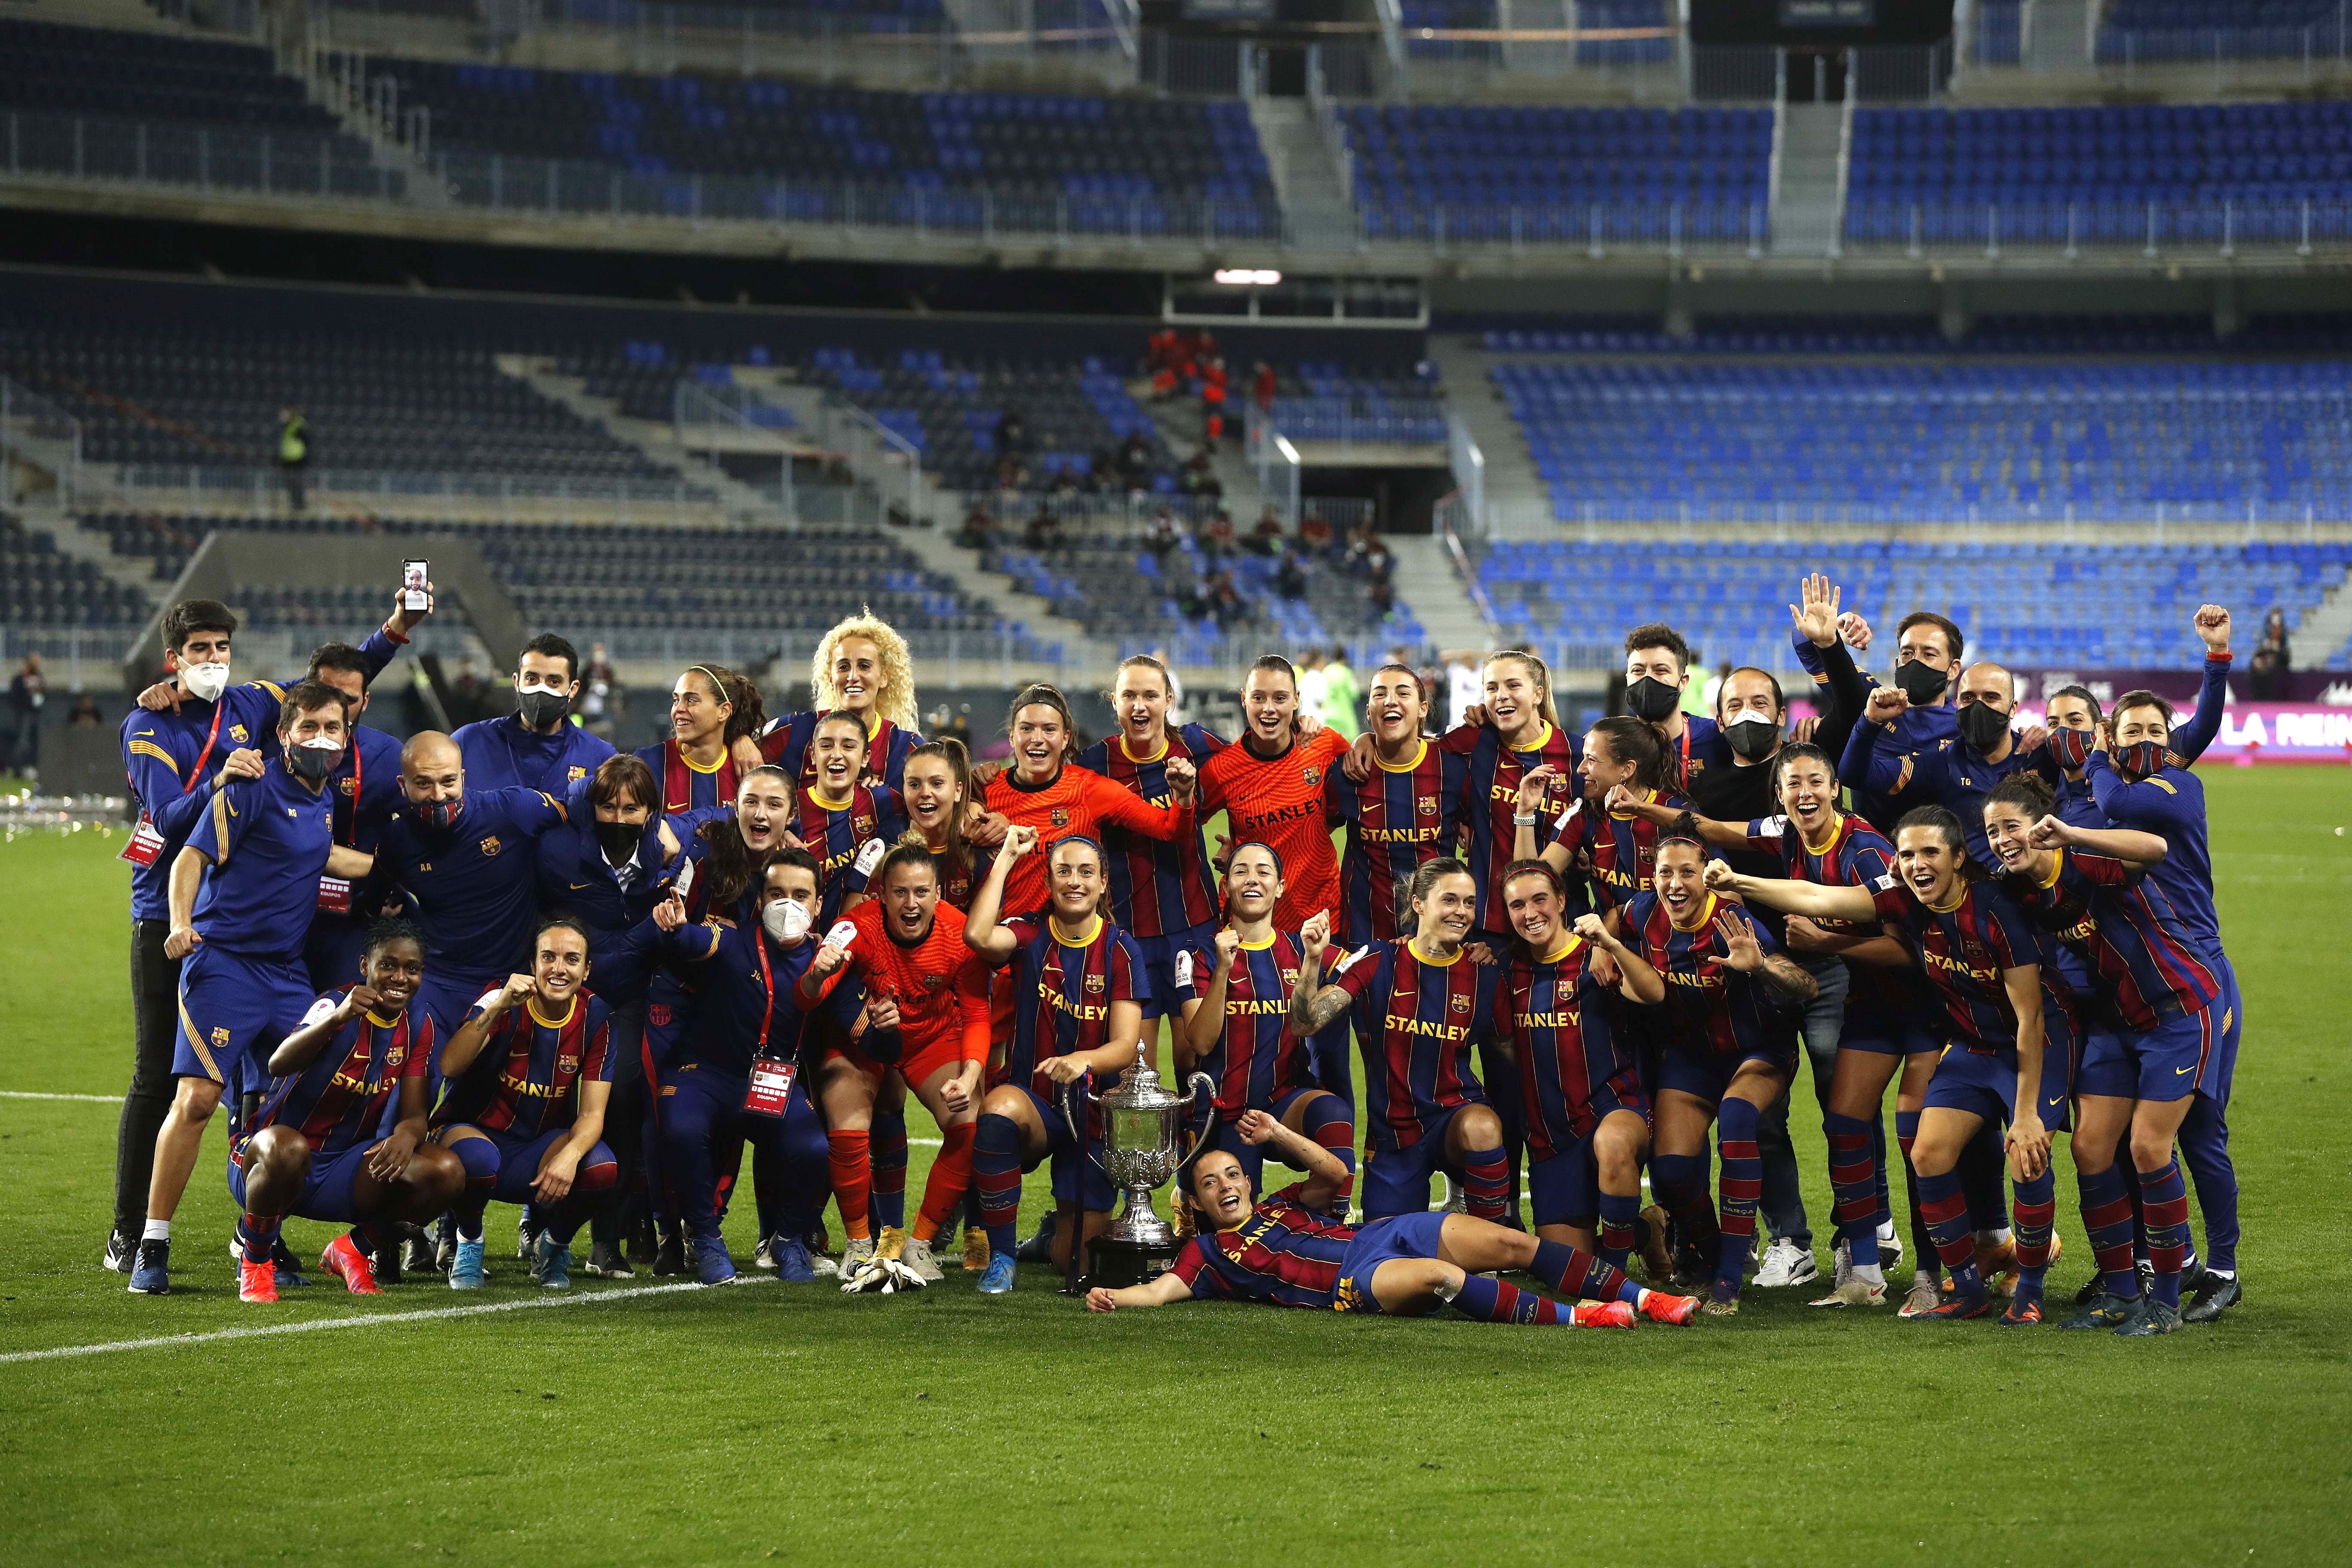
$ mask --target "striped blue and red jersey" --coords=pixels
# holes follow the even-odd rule
[[[2105,820],[2079,826],[2114,826],[2149,832],[2166,838],[2169,852],[2147,873],[2151,883],[2164,891],[2187,933],[2216,955],[2221,953],[2204,793],[2201,783],[2192,772],[2168,764],[2153,774],[2130,782],[2114,768],[2105,752],[2093,752],[2085,763],[2084,784]],[[2181,743],[2180,731],[2174,731],[2175,742]]]
[[[1831,832],[1819,847],[1806,841],[1802,829],[1785,816],[1752,819],[1745,826],[1748,848],[1779,857],[1786,879],[1824,886],[1870,889],[1894,870],[1895,850],[1884,835],[1859,816],[1832,812]],[[1917,1005],[1918,1001],[1916,975],[1909,972],[1861,963],[1849,963],[1848,1009],[1894,1014]],[[1883,934],[1876,921],[1853,921],[1816,916],[1813,922],[1827,933],[1864,939]]]
[[[1484,1102],[1487,1096],[1471,1067],[1469,1047],[1491,1032],[1499,967],[1475,963],[1460,950],[1444,963],[1424,959],[1410,941],[1372,942],[1341,959],[1328,979],[1351,997],[1355,1034],[1363,1061],[1368,1145],[1390,1151],[1413,1145],[1430,1133],[1433,1122],[1464,1103]]]
[[[387,1107],[404,1079],[426,1082],[433,1045],[433,1022],[421,1009],[408,1009],[388,1020],[371,1011],[346,1022],[308,1067],[272,1080],[249,1131],[274,1125],[289,1125],[300,1133],[314,1154],[335,1154],[378,1138]],[[318,999],[303,1021],[306,1027],[335,1013],[352,987],[344,986]]]
[[[1447,732],[1437,743],[1442,750],[1464,760],[1460,792],[1451,803],[1457,832],[1457,855],[1471,872],[1477,894],[1477,929],[1490,934],[1509,935],[1508,921],[1498,895],[1501,874],[1515,857],[1518,784],[1523,774],[1539,765],[1551,765],[1559,775],[1538,807],[1539,818],[1553,816],[1566,805],[1576,790],[1575,773],[1580,754],[1580,740],[1545,722],[1530,746],[1519,750],[1506,746],[1499,732],[1490,726],[1460,726]]]
[[[1723,963],[1724,942],[1715,925],[1725,913],[1749,929],[1767,957],[1780,952],[1773,935],[1746,910],[1708,892],[1702,898],[1690,928],[1677,925],[1654,889],[1644,889],[1623,906],[1623,941],[1644,957],[1664,982],[1666,994],[1662,1004],[1664,1043],[1700,1055],[1744,1057],[1763,1049],[1771,1042],[1768,1014],[1773,1005],[1759,977],[1741,973]]]
[[[2153,879],[2119,858],[2063,847],[2054,851],[2048,878],[2040,880],[2007,876],[2001,885],[2037,924],[2055,935],[2091,966],[2098,996],[2110,1001],[2125,1026],[2138,1033],[2206,1008],[2221,993],[2218,966],[2205,947],[2187,935],[2182,920]]]
[[[1399,903],[1417,868],[1441,853],[1454,829],[1453,820],[1468,770],[1468,759],[1423,739],[1411,763],[1393,767],[1377,758],[1370,775],[1360,783],[1335,767],[1326,777],[1325,817],[1345,829],[1340,859],[1340,915],[1334,940],[1350,949],[1400,935]]]
[[[1302,1204],[1304,1184],[1293,1184],[1258,1203],[1240,1226],[1195,1236],[1179,1253],[1171,1270],[1191,1288],[1193,1298],[1254,1300],[1277,1306],[1328,1310],[1333,1305],[1332,1291],[1358,1229],[1318,1215]]]
[[[480,1053],[463,1073],[450,1079],[433,1119],[436,1126],[467,1123],[483,1131],[506,1133],[524,1139],[571,1127],[578,1118],[581,1084],[612,1080],[609,1011],[603,1000],[584,991],[573,996],[561,1018],[542,1017],[535,996],[501,1013],[491,1024]],[[483,1016],[479,1001],[467,1013],[468,1023]]]
[[[1580,796],[1555,820],[1550,841],[1567,850],[1571,869],[1581,870],[1591,887],[1591,909],[1602,913],[1622,905],[1651,884],[1655,864],[1656,844],[1668,829],[1636,815],[1596,808],[1591,801]],[[1641,791],[1643,804],[1657,803],[1679,811],[1690,809],[1690,803],[1681,795],[1657,790]]]
[[[818,723],[827,715],[824,711],[801,711],[772,720],[761,734],[758,742],[766,762],[782,767],[803,785],[814,785],[817,775],[811,746]],[[904,769],[908,756],[921,742],[916,732],[898,727],[893,721],[877,716],[872,721],[866,771],[868,777],[895,792],[904,790]]]
[[[1258,944],[1244,941],[1237,949],[1225,988],[1223,1029],[1217,1045],[1195,1062],[1196,1070],[1209,1075],[1216,1086],[1215,1103],[1221,1121],[1231,1122],[1248,1109],[1271,1110],[1277,1096],[1315,1084],[1305,1043],[1289,1034],[1286,1025],[1302,960],[1298,933],[1276,931]],[[1180,954],[1174,967],[1178,1005],[1206,996],[1216,969],[1214,947],[1204,945]]]
[[[1612,1026],[1612,996],[1591,973],[1591,943],[1572,934],[1563,948],[1547,958],[1522,955],[1511,962],[1496,1003],[1494,1033],[1514,1048],[1527,1117],[1527,1144],[1534,1159],[1565,1152],[1593,1131],[1599,1118],[1595,1099],[1640,1110],[1646,1102],[1632,1051],[1619,1042]]]
[[[664,802],[655,816],[732,807],[741,781],[731,753],[723,748],[716,763],[703,768],[686,757],[678,741],[673,737],[634,752],[652,771]]]
[[[1003,922],[1019,944],[1010,963],[1013,980],[1013,1031],[1001,1074],[993,1080],[1027,1087],[1049,1103],[1057,1103],[1064,1091],[1042,1072],[1043,1064],[1053,1058],[1098,1048],[1108,1042],[1111,1007],[1121,1002],[1148,1002],[1150,989],[1144,963],[1132,939],[1098,913],[1076,942],[1063,940],[1055,931],[1048,910],[1039,910]]]
[[[866,891],[868,878],[907,826],[899,795],[887,787],[871,784],[856,785],[845,800],[829,799],[812,784],[797,789],[794,832],[820,865],[820,906],[817,925],[827,926],[836,919],[847,896]]]
[[[1874,883],[1871,889],[1880,918],[1898,924],[1942,1007],[1943,1017],[1934,1021],[1947,1040],[1976,1053],[2014,1058],[2019,1022],[2001,977],[2006,970],[2042,963],[2040,950],[2032,927],[2012,900],[1989,882],[1963,881],[1955,902],[1941,910],[1927,906],[1902,878],[1891,873]]]
[[[1108,823],[1102,827],[1111,917],[1121,929],[1140,939],[1181,934],[1217,919],[1219,900],[1210,863],[1197,826],[1163,841]],[[1166,733],[1157,754],[1140,761],[1131,755],[1123,733],[1092,744],[1078,753],[1075,764],[1101,775],[1158,807],[1171,804],[1165,767],[1170,760],[1182,757],[1199,769],[1227,744],[1197,724],[1186,724]]]

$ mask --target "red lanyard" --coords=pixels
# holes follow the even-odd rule
[[[224,708],[222,703],[216,702],[206,741],[183,784],[183,795],[193,790],[201,778],[206,763],[215,744],[220,727]]]
[[[751,934],[758,958],[764,995],[762,1017],[756,1055],[764,1056],[769,1038],[773,1010],[774,994],[771,966],[766,953],[764,931],[754,929]]]

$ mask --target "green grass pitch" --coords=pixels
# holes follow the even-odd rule
[[[2352,1347],[2343,1203],[2352,1149],[2345,1066],[2352,983],[2352,784],[2339,769],[2209,770],[2223,918],[2249,1005],[2233,1112],[2250,1299],[2221,1324],[2153,1342],[1808,1312],[1798,1292],[1750,1292],[1740,1317],[1685,1331],[1573,1332],[1203,1305],[1090,1319],[1033,1268],[1014,1298],[983,1302],[963,1272],[919,1297],[845,1298],[828,1285],[670,1290],[622,1300],[0,1364],[0,1562],[555,1561],[621,1563],[952,1555],[982,1562],[1584,1560],[1720,1563],[2352,1562]],[[20,836],[0,851],[0,1354],[154,1336],[445,1310],[458,1303],[431,1278],[364,1303],[318,1284],[274,1310],[240,1305],[224,1247],[231,1215],[214,1134],[177,1227],[175,1294],[135,1299],[97,1264],[110,1207],[114,1105],[17,1095],[119,1095],[128,1074],[127,920],[119,836]],[[2058,1298],[2070,1296],[2089,1261],[2062,1155]],[[1821,1134],[1796,1118],[1816,1229],[1828,1210]],[[492,1210],[493,1303],[536,1300],[519,1264],[496,1258],[502,1208]],[[295,1221],[289,1237],[313,1253],[331,1232]],[[575,1296],[631,1289],[588,1279]]]

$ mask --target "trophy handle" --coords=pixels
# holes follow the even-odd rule
[[[1207,1146],[1215,1114],[1214,1101],[1215,1083],[1206,1073],[1194,1072],[1186,1082],[1187,1096],[1197,1098],[1205,1090],[1208,1116],[1202,1124],[1201,1131],[1194,1135],[1192,1148],[1178,1161],[1174,1168],[1175,1176],[1181,1184],[1182,1170]]]

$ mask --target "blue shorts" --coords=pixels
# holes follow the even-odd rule
[[[359,1213],[354,1202],[355,1185],[374,1140],[368,1138],[331,1155],[315,1152],[301,1192],[289,1212],[290,1216],[328,1223],[356,1224],[367,1217]],[[246,1171],[234,1156],[228,1166],[228,1188],[239,1210],[246,1208]]]
[[[1118,1194],[1101,1167],[1106,1152],[1103,1138],[1090,1127],[1083,1106],[1077,1110],[1079,1138],[1074,1138],[1062,1105],[1049,1101],[1025,1084],[1013,1086],[1027,1095],[1046,1133],[1047,1151],[1040,1161],[1024,1163],[1024,1174],[1041,1163],[1048,1163],[1052,1194],[1058,1205],[1076,1205],[1089,1212],[1112,1213]]]
[[[1839,1048],[1901,1056],[1938,1050],[1941,1042],[1925,1026],[1914,1010],[1891,1010],[1869,1002],[1848,1007],[1838,1042]]]
[[[1656,1087],[1658,1090],[1675,1089],[1692,1095],[1710,1105],[1718,1104],[1740,1068],[1749,1061],[1759,1062],[1790,1080],[1795,1077],[1797,1047],[1793,1037],[1770,1037],[1755,1047],[1739,1054],[1703,1052],[1671,1044],[1660,1052],[1656,1071]],[[1786,1034],[1775,1029],[1774,1036]]]
[[[1527,1169],[1532,1222],[1538,1227],[1560,1224],[1589,1229],[1597,1220],[1599,1191],[1592,1133],[1554,1145],[1558,1152],[1547,1157],[1531,1160]],[[1649,1121],[1648,1103],[1639,1097],[1625,1100],[1605,1089],[1594,1098],[1595,1133],[1601,1121],[1618,1110],[1632,1110]]]
[[[469,1011],[488,991],[504,986],[505,975],[488,978],[437,974],[428,966],[413,1005],[431,1016],[436,1026],[431,1073],[436,1089],[440,1079],[439,1061],[443,1048],[465,1021]]]
[[[1423,1138],[1408,1147],[1383,1146],[1368,1138],[1360,1187],[1363,1213],[1368,1220],[1428,1211],[1431,1180],[1442,1171],[1459,1176],[1459,1168],[1448,1163],[1445,1148],[1452,1120],[1462,1107],[1454,1107],[1427,1120]]]
[[[2177,1100],[2199,1091],[2215,1099],[2210,1086],[2221,1071],[2215,1003],[2194,1013],[2167,1021],[2146,1032],[2104,1028],[2093,1033],[2085,1050],[2081,1092],[2158,1102]]]
[[[491,1198],[501,1203],[522,1205],[536,1201],[533,1186],[541,1163],[550,1148],[569,1136],[571,1128],[560,1128],[529,1138],[473,1129],[497,1150],[499,1163]],[[614,1162],[614,1156],[601,1140],[582,1157],[577,1169]],[[436,1132],[435,1140],[445,1147],[454,1147],[449,1136],[454,1128]]]
[[[1213,952],[1213,940],[1217,923],[1211,921],[1176,932],[1152,937],[1129,936],[1140,952],[1150,987],[1150,999],[1141,1005],[1142,1016],[1148,1019],[1177,1013],[1173,999],[1177,995],[1176,964],[1179,954],[1196,949]]]
[[[1948,1044],[1941,1054],[1926,1093],[1923,1109],[1946,1108],[1974,1114],[1990,1122],[2006,1126],[2014,1118],[2018,1073],[2014,1054],[1990,1055],[1975,1052],[1957,1044]],[[2045,1047],[2037,1112],[2046,1131],[2067,1131],[2071,1121],[2072,1057],[2070,1031],[2061,1030],[2050,1038]]]
[[[1422,1259],[1437,1258],[1445,1213],[1423,1211],[1372,1221],[1360,1229],[1344,1255],[1331,1290],[1335,1311],[1378,1313],[1381,1310],[1372,1290],[1372,1276],[1382,1263],[1398,1258]]]
[[[317,997],[300,963],[252,958],[200,942],[182,964],[173,1068],[174,1077],[207,1079],[235,1097],[248,1079],[257,1087],[265,1079],[268,1055],[285,1036],[296,1030]]]

